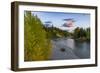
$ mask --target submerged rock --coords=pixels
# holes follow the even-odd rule
[[[61,48],[61,51],[64,52],[65,50],[65,48]]]

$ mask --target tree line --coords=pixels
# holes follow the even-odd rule
[[[74,31],[73,35],[74,39],[78,40],[82,40],[89,41],[90,39],[90,28],[89,27],[85,29],[77,27]]]
[[[44,27],[44,28],[48,35],[46,36],[51,39],[58,38],[64,38],[68,37],[72,38],[76,40],[89,41],[90,39],[90,28],[85,28],[85,29],[78,27],[73,30],[73,32],[69,32],[65,30],[62,30],[58,28],[54,27],[48,27],[50,28]]]

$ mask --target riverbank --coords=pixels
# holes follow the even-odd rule
[[[91,40],[83,37],[81,38],[74,38],[74,40],[79,41],[84,41],[82,42],[87,41],[89,42]]]

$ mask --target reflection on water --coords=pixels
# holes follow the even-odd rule
[[[66,46],[67,46],[71,48],[72,49],[74,49],[75,45],[74,46],[75,43],[73,39],[67,39],[65,40]]]
[[[90,43],[88,42],[83,42],[75,41],[75,49],[73,50],[75,53],[77,55],[81,58],[89,58],[90,56]]]
[[[51,59],[54,60],[67,59],[83,59],[90,58],[90,43],[85,41],[86,42],[76,41],[74,39],[60,38],[58,39],[53,39],[52,42],[52,46],[53,44],[52,50]],[[65,51],[60,51],[63,50]]]

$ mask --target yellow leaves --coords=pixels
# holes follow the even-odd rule
[[[77,32],[80,32],[80,29],[77,29]]]
[[[57,32],[56,36],[61,37],[63,37],[58,33]]]
[[[32,55],[33,60],[37,61],[46,60],[46,57],[44,53],[43,55],[43,50],[45,49],[39,48],[34,49],[38,51],[36,51],[37,53]]]
[[[24,49],[25,47],[24,53],[24,57],[25,61],[32,61],[36,60],[34,61],[38,60],[36,61],[41,60],[45,60],[50,57],[49,56],[49,55],[51,51],[50,49],[52,48],[50,48],[51,44],[50,46],[51,43],[49,39],[47,39],[46,31],[43,29],[43,26],[40,20],[37,16],[32,15],[30,11],[28,12],[26,12],[24,22],[25,22],[24,25]]]
[[[38,61],[45,60],[45,57],[42,55],[33,55],[33,60]]]

